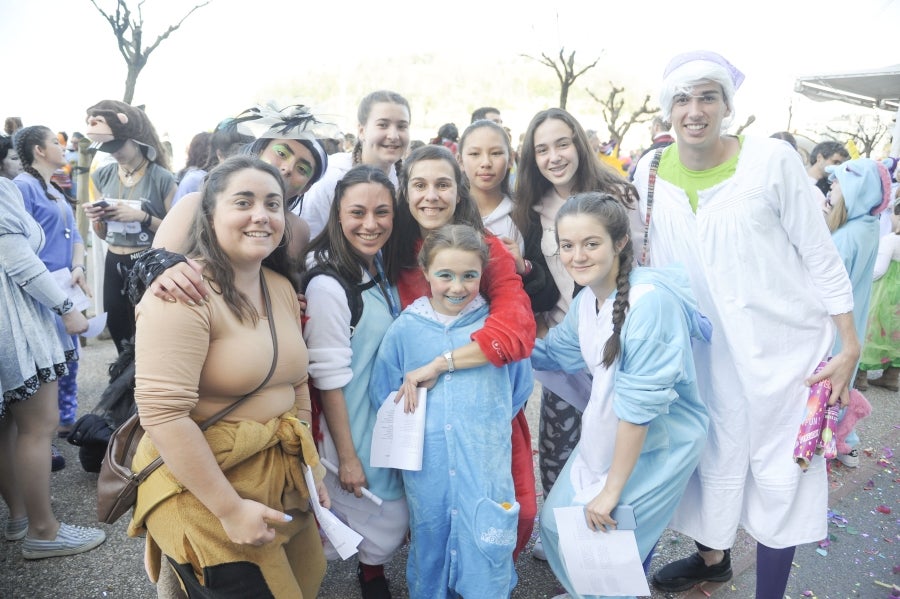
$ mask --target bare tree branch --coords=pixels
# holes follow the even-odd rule
[[[195,11],[209,4],[211,0],[207,0],[206,2],[195,6],[176,24],[169,27],[167,31],[160,35],[152,46],[148,47],[144,53],[145,57],[149,56],[151,52],[155,50],[163,40],[167,39],[171,33],[179,29],[186,19]]]
[[[89,0],[95,8],[111,26],[120,52],[124,58],[127,66],[127,72],[125,92],[123,99],[126,103],[131,103],[138,76],[147,63],[150,54],[166,39],[183,24],[186,19],[197,10],[209,4],[212,0],[207,0],[193,7],[175,24],[169,26],[167,30],[158,37],[154,43],[147,48],[143,48],[143,22],[142,10],[145,0],[140,0],[137,4],[137,19],[132,19],[132,13],[127,4],[126,0],[116,0],[116,9],[114,15],[109,14],[99,6],[95,0]]]
[[[750,115],[744,124],[738,127],[736,131],[736,135],[740,135],[745,129],[755,122],[756,118],[755,115]]]
[[[650,94],[646,95],[641,106],[631,112],[628,118],[624,118],[623,111],[625,104],[624,96],[619,96],[624,92],[624,88],[616,86],[610,81],[610,91],[606,98],[601,98],[589,89],[585,90],[602,108],[601,112],[605,120],[610,137],[620,143],[633,125],[648,122],[652,116],[661,110],[650,106]]]
[[[868,157],[875,151],[887,132],[891,129],[891,125],[884,123],[878,114],[873,120],[865,116],[858,116],[853,119],[851,124],[856,124],[855,131],[847,131],[838,129],[830,126],[826,127],[827,132],[835,139],[842,138],[852,140],[860,150],[861,155]]]
[[[540,63],[553,69],[560,83],[560,108],[565,109],[569,92],[572,86],[577,79],[587,71],[595,67],[599,60],[599,56],[594,62],[587,66],[576,72],[574,63],[576,51],[572,51],[568,58],[565,57],[565,48],[561,47],[559,52],[558,61],[551,58],[545,53],[542,53],[540,59],[538,59],[526,54],[522,54],[521,56]]]

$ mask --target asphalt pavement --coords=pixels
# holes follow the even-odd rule
[[[900,451],[900,395],[872,387],[865,395],[873,405],[873,415],[858,426],[863,448],[860,467],[852,470],[835,463],[830,472],[829,539],[825,542],[798,547],[786,595],[791,599],[807,598],[830,599],[846,598],[887,599],[892,596],[892,585],[900,585],[900,459],[893,451]],[[156,597],[155,587],[148,581],[143,569],[143,539],[126,537],[127,517],[112,525],[96,524],[95,491],[97,475],[82,471],[75,447],[62,440],[57,444],[67,461],[66,469],[52,474],[52,505],[60,520],[79,525],[97,525],[105,530],[109,539],[97,549],[81,555],[26,562],[20,554],[21,542],[0,541],[0,599],[101,598],[139,599]],[[652,593],[652,598],[700,599],[704,597],[747,599],[754,597],[755,583],[754,542],[742,531],[733,549],[734,579],[728,583],[705,585],[680,594]],[[112,341],[92,339],[82,350],[79,378],[79,415],[92,409],[107,383],[107,368],[116,356]],[[519,583],[512,595],[512,599],[549,599],[562,591],[547,564],[532,558],[528,548],[517,561]],[[353,557],[344,562],[330,563],[319,597],[327,599],[355,599],[360,596],[355,577],[356,561]],[[650,572],[675,559],[689,555],[694,549],[692,541],[668,530],[662,538]],[[395,599],[408,598],[405,582],[405,551],[386,568]],[[533,433],[536,437],[539,397],[536,392],[526,409]],[[6,520],[6,508],[0,504],[0,524]]]

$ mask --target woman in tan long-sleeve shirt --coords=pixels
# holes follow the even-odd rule
[[[148,574],[154,581],[158,575],[161,555],[165,555],[191,596],[207,593],[232,596],[315,597],[324,574],[325,563],[315,521],[308,508],[308,490],[303,480],[301,461],[312,468],[323,503],[329,503],[320,479],[324,476],[307,423],[311,417],[307,380],[308,355],[299,328],[299,306],[290,280],[284,233],[286,212],[282,180],[274,168],[254,158],[235,156],[212,171],[204,189],[201,209],[196,215],[188,254],[202,264],[212,292],[202,305],[170,304],[148,293],[138,306],[136,342],[136,402],[146,434],[132,468],[138,470],[161,454],[166,463],[141,485],[129,534],[147,533]],[[278,344],[277,361],[269,382],[224,419],[202,433],[198,424],[253,390],[263,381],[274,357],[268,319],[274,319]],[[265,313],[265,289],[271,298],[271,313]]]

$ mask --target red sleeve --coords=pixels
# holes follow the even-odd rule
[[[410,268],[401,268],[398,277],[397,284],[397,288],[401,304],[401,308],[405,308],[419,298],[425,296],[430,297],[431,294],[430,287],[420,267],[412,267]]]
[[[498,237],[487,235],[486,240],[490,247],[490,260],[485,270],[482,280],[482,291],[490,303],[490,312],[483,328],[472,335],[472,340],[476,342],[492,364],[499,366],[529,357],[533,349],[536,335],[536,326],[529,297],[524,290],[522,280],[516,272],[515,261]]]

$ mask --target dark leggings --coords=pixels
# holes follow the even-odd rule
[[[780,599],[784,596],[795,551],[795,546],[779,549],[774,549],[757,542],[756,561],[756,599]],[[695,541],[699,551],[712,551],[713,549]]]
[[[107,251],[105,260],[103,293],[104,308],[107,313],[107,327],[119,354],[123,349],[123,343],[133,337],[135,332],[135,315],[134,308],[125,291],[126,276],[135,262],[147,250],[141,250],[133,254],[121,255]]]
[[[795,551],[795,546],[779,549],[774,549],[757,542],[756,587],[756,599],[766,599],[775,598],[780,599],[784,596]]]

